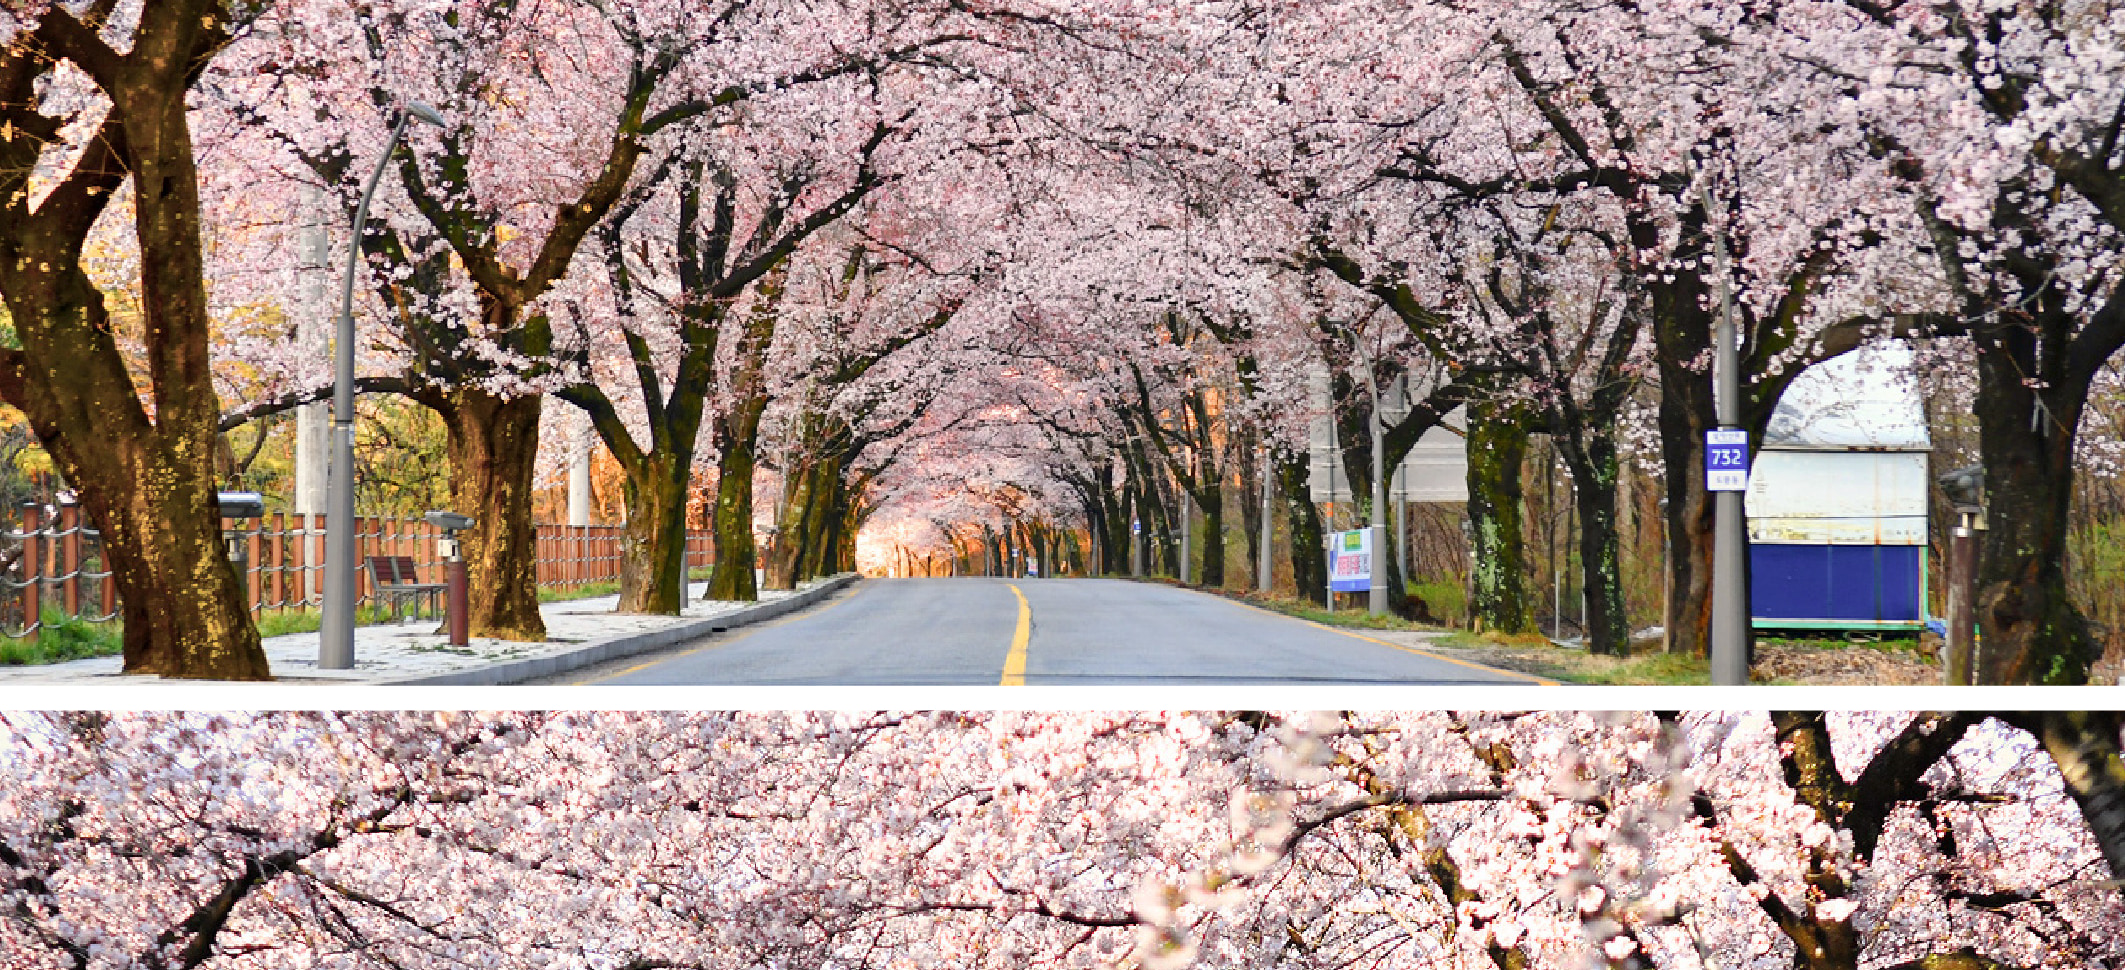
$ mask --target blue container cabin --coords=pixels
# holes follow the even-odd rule
[[[1924,627],[1928,587],[1927,555],[1930,439],[1910,371],[1909,349],[1893,342],[1845,355],[1810,369],[1795,380],[1780,400],[1751,474],[1746,500],[1749,521],[1752,620],[1758,630],[1918,631]]]

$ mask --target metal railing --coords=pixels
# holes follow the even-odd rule
[[[0,568],[0,636],[12,639],[36,638],[47,606],[58,606],[65,616],[100,622],[116,618],[120,612],[116,586],[102,552],[101,533],[87,525],[79,505],[28,503],[18,509],[20,520],[3,535],[18,553],[13,563]],[[224,523],[225,535],[244,550],[246,595],[253,613],[320,608],[323,596],[325,515],[276,513],[259,519]],[[619,579],[624,527],[537,524],[533,543],[537,586],[565,590]],[[435,554],[442,530],[420,519],[356,517],[356,559],[374,556],[411,556],[422,577],[442,577],[442,559]],[[710,532],[688,531],[685,556],[688,569],[712,564],[713,548]],[[357,604],[367,604],[373,597],[366,569],[357,569]]]

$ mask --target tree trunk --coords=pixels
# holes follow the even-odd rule
[[[262,680],[271,676],[246,606],[243,588],[225,556],[219,517],[213,506],[212,450],[215,422],[195,420],[200,409],[170,410],[158,424],[149,422],[137,402],[99,292],[72,260],[45,258],[49,272],[32,271],[9,245],[4,260],[17,270],[5,276],[7,302],[32,372],[4,382],[11,402],[23,410],[39,440],[102,533],[125,615],[124,671],[180,678]],[[211,387],[193,390],[212,399]]]
[[[1711,494],[1704,489],[1703,436],[1715,418],[1711,376],[1688,368],[1684,362],[1698,357],[1710,341],[1706,324],[1695,320],[1679,322],[1664,314],[1656,315],[1661,379],[1659,415],[1667,506],[1665,513],[1669,550],[1664,613],[1664,640],[1666,652],[1709,656],[1715,516]]]
[[[1522,514],[1521,476],[1530,437],[1524,417],[1486,401],[1472,401],[1468,408],[1468,509],[1472,538],[1470,618],[1474,630],[1519,635],[1537,632],[1527,580],[1529,572]]]
[[[124,670],[175,677],[256,680],[270,677],[240,579],[225,559],[212,475],[220,404],[213,388],[197,168],[185,103],[196,65],[204,62],[222,19],[210,5],[174,2],[149,6],[137,31],[139,46],[94,67],[112,108],[84,158],[52,184],[33,211],[27,182],[45,137],[10,137],[0,155],[0,290],[20,349],[0,350],[0,393],[19,408],[103,535],[126,618]],[[133,230],[139,247],[142,338],[137,347],[121,352],[101,293],[80,267],[82,244],[127,175],[135,185]],[[25,132],[14,116],[33,100],[40,70],[25,67],[6,78],[10,130]],[[126,360],[133,355],[154,401],[151,419]]]
[[[684,454],[646,455],[638,468],[630,468],[622,489],[628,513],[623,532],[618,613],[677,615],[682,612],[686,589],[685,565],[687,488],[693,458],[690,451]]]
[[[1322,524],[1318,510],[1311,501],[1307,458],[1303,453],[1292,457],[1279,456],[1274,465],[1286,509],[1293,573],[1300,599],[1323,605],[1327,603],[1326,585],[1327,578]]]
[[[2115,712],[2045,712],[2011,714],[2004,719],[2036,736],[2059,769],[2066,788],[2080,810],[2114,880],[2125,879],[2125,763],[2120,754],[2120,718]]]
[[[789,590],[795,587],[808,540],[807,532],[811,526],[812,496],[815,480],[810,456],[801,456],[794,459],[783,475],[783,501],[776,525],[776,534],[763,563],[763,589]]]
[[[818,526],[800,567],[797,579],[801,582],[843,571],[843,547],[852,547],[850,540],[858,530],[851,521],[855,517],[854,499],[843,479],[841,462],[837,457],[822,460],[814,466],[815,485],[814,516]],[[847,568],[853,569],[852,560]]]
[[[1269,577],[1255,576],[1260,559],[1262,513],[1261,498],[1262,477],[1259,461],[1254,458],[1257,450],[1251,433],[1235,450],[1238,455],[1248,456],[1239,461],[1237,504],[1239,508],[1246,552],[1246,573],[1250,578],[1250,586],[1257,590],[1266,590],[1270,587]]]
[[[452,476],[452,499],[455,509],[475,518],[474,526],[462,535],[468,572],[470,636],[519,641],[543,641],[546,634],[536,592],[536,547],[531,496],[542,398],[534,395],[502,399],[475,388],[459,388],[432,402],[445,419]]]
[[[753,535],[753,484],[759,423],[769,400],[763,373],[778,317],[780,299],[784,296],[789,262],[785,258],[757,283],[755,302],[742,330],[729,382],[731,401],[727,411],[713,420],[713,439],[720,450],[718,496],[713,520],[718,560],[704,599],[722,601],[758,601],[758,554]]]
[[[1588,644],[1593,653],[1620,657],[1629,654],[1629,626],[1623,598],[1617,519],[1618,460],[1612,436],[1588,430],[1583,441],[1584,454],[1574,458],[1571,453],[1580,449],[1566,448],[1580,520],[1580,546]]]
[[[840,462],[832,457],[826,457],[814,462],[810,470],[812,481],[806,517],[805,540],[793,579],[800,583],[832,573],[841,534],[838,524],[843,518],[842,489],[840,485]]]
[[[1224,493],[1222,482],[1216,479],[1209,479],[1204,484],[1200,502],[1204,516],[1204,528],[1195,543],[1201,548],[1202,564],[1200,585],[1210,588],[1221,588],[1224,584],[1225,551],[1224,520]]]
[[[1130,568],[1131,549],[1134,538],[1131,530],[1130,497],[1126,488],[1112,490],[1108,495],[1111,499],[1104,521],[1105,529],[1100,542],[1101,572],[1110,575],[1128,575]],[[1105,485],[1111,486],[1112,474],[1110,469],[1102,480]]]
[[[717,555],[709,586],[704,595],[704,600],[753,601],[759,600],[755,573],[757,554],[753,532],[753,483],[754,461],[752,434],[746,433],[737,441],[735,435],[745,423],[757,428],[758,411],[742,403],[738,409],[753,411],[751,422],[720,420],[735,437],[727,438],[719,464],[718,494],[714,512],[714,538]]]
[[[2088,386],[2062,374],[2046,375],[2054,381],[2041,395],[2026,385],[2024,375],[2041,373],[2029,334],[2008,330],[1992,341],[1980,340],[1977,412],[1980,422],[1980,452],[1986,475],[1987,532],[1982,533],[1976,604],[1981,639],[1973,669],[1980,684],[2082,684],[2099,652],[2085,618],[2071,600],[2064,569],[2068,514],[2072,493],[2075,441]]]

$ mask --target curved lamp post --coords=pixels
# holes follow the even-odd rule
[[[420,101],[409,100],[364,188],[353,223],[353,235],[343,284],[342,305],[337,327],[327,517],[325,579],[319,667],[323,669],[350,669],[354,663],[353,639],[356,610],[356,552],[353,483],[354,425],[354,328],[351,306],[362,238],[372,197],[410,122],[414,120],[446,128],[444,119],[434,108]]]

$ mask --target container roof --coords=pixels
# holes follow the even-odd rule
[[[1916,380],[1911,348],[1901,340],[1872,344],[1808,368],[1789,385],[1775,409],[1765,435],[1763,447],[1792,450],[1930,451],[1930,438]]]

